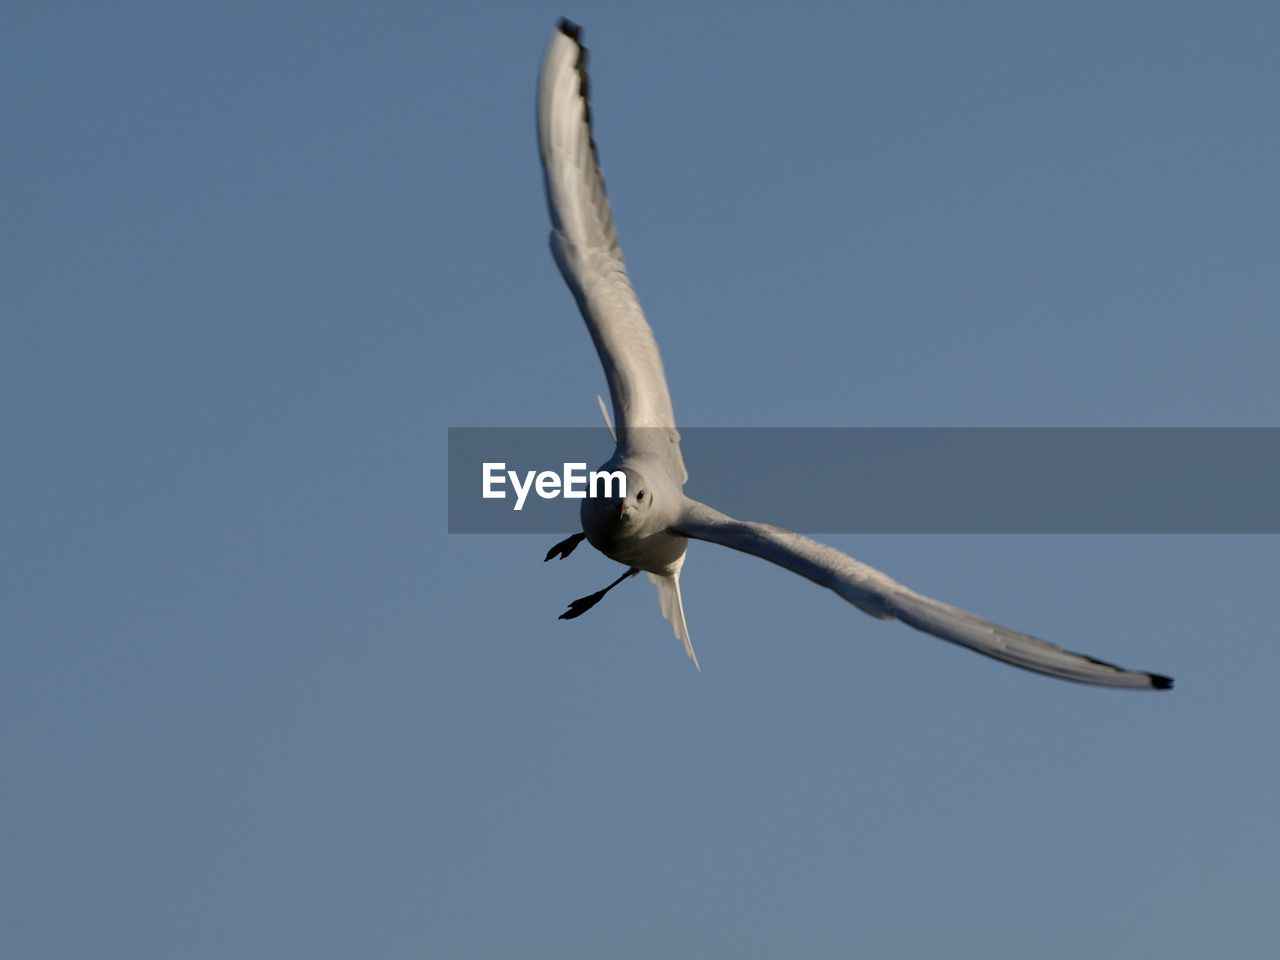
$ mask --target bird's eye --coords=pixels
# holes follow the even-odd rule
[[[637,501],[643,501],[645,493],[642,489],[637,492]]]

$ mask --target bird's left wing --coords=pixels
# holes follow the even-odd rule
[[[541,74],[538,101],[538,133],[547,200],[552,223],[551,248],[556,261],[579,306],[602,363],[611,394],[619,443],[625,450],[655,453],[674,466],[673,474],[681,481],[686,478],[669,392],[658,347],[628,278],[607,196],[591,128],[586,49],[580,43],[580,28],[562,19],[548,46]]]
[[[887,575],[831,547],[795,533],[767,524],[737,521],[701,503],[686,499],[682,517],[672,529],[687,537],[712,542],[761,557],[827,587],[863,611],[880,619],[897,619],[921,631],[1024,669],[1080,683],[1127,688],[1166,689],[1174,681],[1160,674],[1132,671],[1071,651],[914,592]]]

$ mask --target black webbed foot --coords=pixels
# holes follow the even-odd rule
[[[557,556],[561,559],[567,558],[582,541],[585,537],[585,533],[580,532],[573,535],[558,543],[550,549],[544,558],[544,563]]]
[[[627,579],[634,576],[640,572],[638,568],[631,567],[614,581],[606,587],[594,593],[571,602],[568,609],[557,618],[563,620],[575,619],[597,604],[608,592]]]
[[[605,589],[571,602],[568,609],[559,616],[559,620],[568,620],[577,618],[597,604],[606,594],[609,590]]]

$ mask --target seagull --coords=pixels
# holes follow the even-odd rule
[[[549,42],[541,72],[537,106],[538,139],[551,224],[551,253],[578,306],[603,366],[614,411],[612,424],[601,400],[599,405],[617,449],[601,470],[622,472],[626,483],[621,496],[585,498],[580,511],[582,530],[552,547],[544,559],[567,558],[583,540],[627,569],[609,586],[571,603],[560,619],[578,618],[621,583],[643,572],[656,584],[661,611],[695,667],[700,670],[684,612],[679,579],[690,539],[713,543],[762,558],[828,588],[866,614],[882,620],[896,620],[925,633],[1023,669],[1079,683],[1134,689],[1169,689],[1174,683],[1167,675],[1129,670],[1058,646],[923,595],[830,546],[773,525],[735,519],[684,495],[685,469],[674,412],[657,343],[629,280],[606,192],[592,130],[586,51],[579,26],[562,18]]]

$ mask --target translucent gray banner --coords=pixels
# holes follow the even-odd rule
[[[690,477],[684,492],[738,518],[763,521],[810,533],[1280,533],[1280,428],[683,428],[681,446]],[[578,499],[544,499],[530,486],[520,510],[508,469],[525,485],[529,471],[563,474],[566,462],[595,470],[613,454],[613,443],[603,428],[451,428],[448,433],[448,532],[564,534],[579,529]],[[485,464],[504,464],[502,483],[490,483],[490,492],[503,491],[506,497],[484,499]]]

